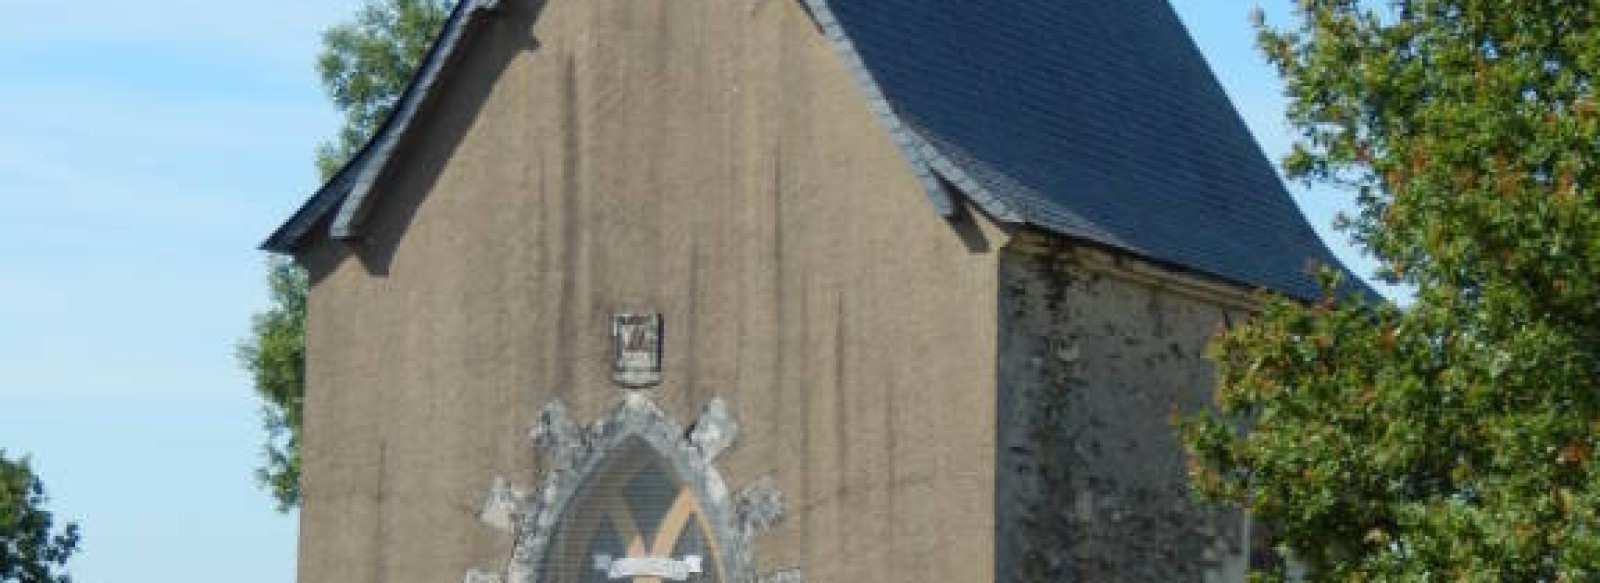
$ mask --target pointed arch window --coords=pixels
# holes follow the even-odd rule
[[[676,473],[671,463],[643,440],[635,437],[626,440],[586,478],[557,524],[539,581],[549,583],[665,583],[676,581],[719,583],[725,580],[723,561],[691,481]]]

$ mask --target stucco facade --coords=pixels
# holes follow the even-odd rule
[[[308,379],[300,572],[301,583],[459,581],[466,570],[505,564],[512,540],[477,520],[494,476],[531,489],[545,470],[527,435],[540,408],[560,398],[579,422],[595,420],[624,397],[610,379],[610,317],[618,311],[656,310],[666,319],[664,383],[648,394],[668,415],[687,426],[713,398],[725,398],[746,430],[718,462],[730,482],[742,484],[768,476],[788,495],[789,516],[753,542],[752,555],[761,573],[799,566],[809,581],[986,580],[992,578],[997,254],[1007,235],[976,214],[949,221],[929,210],[926,195],[836,52],[798,3],[757,0],[707,3],[670,0],[559,0],[546,4],[507,1],[470,46],[378,188],[383,194],[360,241],[312,240],[300,254],[313,276],[308,325]]]

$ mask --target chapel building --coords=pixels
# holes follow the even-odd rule
[[[1306,300],[1319,295],[1309,264],[1339,265],[1299,212],[1170,6],[1161,0],[463,0],[377,137],[266,241],[266,249],[292,255],[310,272],[299,575],[300,583],[661,583],[1056,582],[1240,582],[1254,539],[1246,517],[1192,501],[1172,413],[1206,407],[1215,381],[1202,349],[1221,323],[1248,317],[1260,289]]]

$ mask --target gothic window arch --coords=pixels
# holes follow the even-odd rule
[[[732,445],[740,429],[723,400],[713,400],[694,424],[686,430],[637,392],[585,430],[572,421],[560,401],[546,406],[534,429],[534,441],[548,461],[540,489],[532,497],[512,488],[503,478],[496,481],[482,515],[483,522],[514,534],[513,558],[503,576],[470,570],[467,583],[800,583],[800,570],[786,569],[758,576],[748,555],[750,537],[775,526],[785,512],[784,496],[770,477],[759,478],[734,495],[715,468],[716,458]]]
[[[715,542],[714,530],[690,481],[678,475],[667,460],[640,438],[630,437],[604,459],[580,487],[559,519],[542,564],[543,573],[539,581],[551,583],[598,583],[614,581],[637,583],[662,583],[666,581],[689,581],[699,583],[720,583],[726,580],[724,563]]]

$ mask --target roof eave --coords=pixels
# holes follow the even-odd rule
[[[423,105],[431,101],[439,90],[445,72],[483,20],[482,16],[499,8],[502,0],[460,0],[392,111],[371,139],[355,155],[260,246],[261,250],[284,254],[294,254],[315,227],[331,217],[329,235],[335,240],[347,240],[359,237],[363,221],[374,199],[373,190],[393,161],[400,144],[413,130]]]

